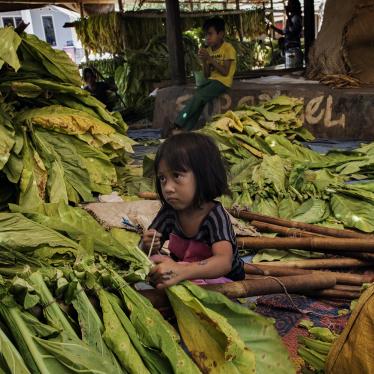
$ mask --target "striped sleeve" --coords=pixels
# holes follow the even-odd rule
[[[149,229],[154,229],[158,232],[162,234],[162,243],[168,240],[169,240],[169,236],[173,229],[175,222],[175,216],[171,210],[167,208],[163,207],[160,210],[149,227]]]
[[[218,205],[211,213],[208,220],[207,225],[209,236],[210,246],[217,242],[222,241],[227,241],[234,245],[236,244],[235,234],[229,216],[221,205]]]

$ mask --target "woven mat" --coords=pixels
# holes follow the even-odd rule
[[[275,320],[275,326],[290,354],[291,360],[297,365],[298,373],[303,365],[303,360],[298,356],[297,351],[298,345],[297,336],[301,335],[305,336],[309,335],[306,329],[298,326],[301,320],[310,320],[318,327],[327,327],[332,331],[340,334],[344,328],[351,314],[339,316],[337,312],[341,309],[349,309],[351,303],[341,301],[331,302],[323,301],[305,296],[295,295],[291,295],[294,306],[286,295],[280,294],[258,297],[256,303],[256,312]],[[305,315],[299,311],[309,311]],[[299,309],[298,311],[295,306]]]

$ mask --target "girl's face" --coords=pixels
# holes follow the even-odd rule
[[[163,159],[159,164],[158,173],[157,177],[160,183],[162,194],[167,203],[173,208],[180,211],[190,208],[193,204],[196,190],[196,178],[191,170],[184,172],[171,170]]]

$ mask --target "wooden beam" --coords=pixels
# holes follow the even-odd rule
[[[308,59],[308,55],[310,48],[312,44],[315,39],[315,17],[314,4],[314,0],[304,0],[304,29],[305,51],[305,60],[307,63]]]
[[[169,54],[169,62],[171,74],[171,79],[174,84],[180,85],[184,84],[186,80],[185,69],[184,57],[183,42],[181,28],[181,21],[180,16],[179,1],[171,0],[166,0],[166,15],[167,37],[167,42]]]

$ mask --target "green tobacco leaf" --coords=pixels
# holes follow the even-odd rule
[[[154,350],[150,349],[146,346],[143,345],[135,329],[130,320],[125,313],[121,307],[121,303],[119,299],[112,294],[107,293],[110,302],[113,309],[123,328],[128,335],[133,345],[147,367],[151,373],[155,373],[163,374],[172,373],[172,369],[169,363],[162,356],[157,354]]]
[[[26,134],[24,131],[24,145],[22,153],[23,161],[23,168],[20,181],[20,193],[19,204],[28,207],[32,207],[41,204],[45,195],[45,191],[47,182],[47,172],[44,164],[39,155],[33,147]]]
[[[49,247],[62,249],[68,253],[78,253],[79,247],[75,242],[55,231],[33,221],[28,219],[19,213],[0,213],[0,246],[8,249],[23,252],[34,252],[35,249]]]
[[[301,204],[299,208],[295,212],[292,218],[292,220],[301,222],[306,223],[317,223],[323,221],[328,217],[330,213],[328,207],[328,206],[324,200],[322,200],[311,198]]]
[[[17,50],[21,42],[20,36],[15,32],[13,28],[9,27],[0,29],[0,38],[1,42],[0,49],[0,70],[4,62],[11,66],[16,72],[20,67],[20,63],[17,54]]]
[[[11,374],[31,374],[25,363],[22,357],[13,344],[8,338],[1,328],[0,330],[0,353],[7,366],[7,368]]]
[[[109,135],[115,133],[115,130],[110,126],[104,122],[82,111],[73,109],[58,105],[50,105],[45,107],[26,110],[22,112],[17,116],[16,121],[22,123],[38,126],[61,133],[75,135],[88,133],[95,134],[100,134]]]
[[[175,374],[196,374],[200,372],[197,367],[183,350],[179,344],[180,339],[178,334],[169,323],[164,320],[158,310],[156,310],[148,300],[137,292],[116,273],[108,267],[113,286],[120,292],[121,299],[125,306],[131,321],[143,345],[149,349],[153,350],[166,358]]]
[[[362,231],[367,232],[374,232],[374,205],[364,201],[338,193],[337,193],[333,195],[332,194],[330,202],[332,211],[334,215],[339,221],[343,222],[346,227],[356,228]]]
[[[252,206],[252,210],[255,212],[265,215],[274,217],[278,217],[278,207],[276,202],[271,198],[262,198],[257,196],[255,201],[253,205]]]
[[[119,319],[113,309],[107,292],[101,289],[98,292],[100,303],[103,314],[103,318],[105,329],[103,335],[104,340],[110,348],[116,355],[126,371],[132,374],[142,373],[143,374],[149,373],[142,360],[132,343],[127,333],[123,328]]]
[[[13,81],[15,82],[11,82],[11,86],[10,87],[12,92],[14,92],[18,97],[27,98],[36,98],[42,93],[42,89],[38,86],[32,83],[27,82]]]
[[[291,198],[292,197],[287,197],[280,201],[278,208],[279,217],[281,218],[288,219],[295,215],[296,210],[299,208],[300,204],[296,201]]]
[[[79,198],[75,198],[77,193],[86,202],[93,201],[91,186],[90,174],[86,167],[86,159],[80,153],[80,147],[76,145],[78,141],[83,148],[86,144],[67,135],[58,135],[53,132],[41,129],[34,130],[34,137],[38,145],[43,151],[42,156],[52,162],[55,169],[50,168],[54,183],[49,183],[49,193],[54,202],[58,197],[63,200],[67,194],[69,201],[79,202]],[[63,177],[65,187],[60,187],[61,189],[56,196],[51,195],[53,186],[55,192],[59,188],[56,182],[61,181]]]
[[[32,220],[50,229],[55,230],[63,234],[68,236],[75,241],[79,241],[85,238],[92,240],[93,248],[96,252],[107,256],[111,256],[128,262],[129,266],[126,279],[132,282],[135,281],[144,280],[149,271],[151,263],[145,254],[137,247],[138,241],[136,245],[132,244],[127,241],[127,234],[125,230],[114,230],[112,234],[104,229],[89,213],[80,208],[74,208],[62,203],[56,204],[46,204],[42,205],[36,210],[26,210],[14,205],[10,205],[13,211],[22,212]]]
[[[15,143],[15,131],[12,125],[8,116],[2,110],[0,105],[0,170],[2,170],[8,161],[9,157],[10,157],[11,151]]]
[[[204,318],[219,315],[225,325],[236,331],[236,335],[255,356],[255,372],[260,374],[269,372],[289,374],[295,373],[295,369],[289,358],[287,350],[283,344],[272,322],[268,319],[238,304],[234,303],[221,294],[216,292],[208,291],[191,283],[185,281],[180,285],[169,288],[167,292],[171,297],[172,305],[176,304],[176,308],[181,308],[178,323],[185,324],[184,315],[188,311],[196,317],[198,321],[206,327],[209,334],[219,330],[222,326],[211,324]],[[248,366],[236,372],[248,373],[250,370]],[[190,334],[188,328],[193,329],[193,326],[187,326],[187,322],[185,334]],[[226,340],[222,340],[222,334],[216,343],[221,344]],[[230,340],[229,343],[234,347],[237,342]],[[240,354],[240,350],[236,350],[236,355]],[[185,307],[178,305],[184,303]],[[220,323],[221,319],[217,321]]]
[[[184,342],[191,353],[194,360],[203,372],[218,373],[230,372],[234,373],[255,372],[256,365],[254,353],[246,346],[233,326],[232,327],[222,315],[206,307],[186,288],[182,284],[168,288],[167,293],[178,321],[178,325]]]
[[[79,87],[81,84],[81,79],[79,74],[78,67],[64,51],[52,48],[49,44],[41,40],[34,35],[24,33],[22,36],[22,40],[21,49],[27,51],[29,55],[31,55],[33,59],[43,66],[53,78],[63,82],[68,82]]]

